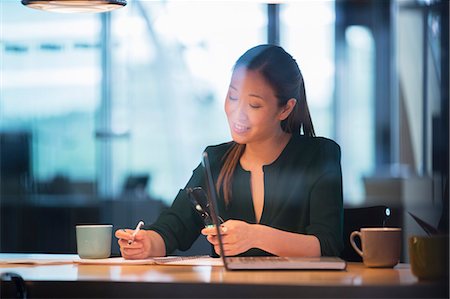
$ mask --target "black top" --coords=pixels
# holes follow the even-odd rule
[[[316,236],[320,242],[322,256],[339,256],[343,246],[342,234],[343,216],[342,176],[340,162],[340,148],[334,141],[320,137],[307,137],[294,134],[280,155],[272,164],[263,166],[264,176],[264,205],[260,223],[275,228],[286,231]],[[201,230],[204,226],[200,215],[195,212],[184,190],[180,190],[171,207],[162,213],[154,224],[146,227],[159,233],[165,241],[166,251],[168,255],[176,249],[188,250],[199,235]],[[249,223],[256,223],[250,185],[250,172],[245,171],[238,162],[233,178],[231,203],[226,208],[222,193],[218,195],[218,213],[225,221],[229,219],[242,220]],[[223,157],[233,142],[229,142],[223,144],[207,147],[213,179],[216,183],[223,162]],[[206,190],[206,181],[201,164],[194,171],[185,188],[200,187]],[[251,249],[242,255],[269,255],[265,251],[258,249]]]

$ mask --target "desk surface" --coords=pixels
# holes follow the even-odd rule
[[[0,273],[13,272],[21,275],[26,282],[30,294],[34,297],[142,297],[211,297],[215,298],[234,297],[322,297],[359,297],[391,297],[401,298],[448,297],[448,281],[438,283],[419,281],[412,274],[408,264],[399,264],[393,269],[379,269],[367,268],[359,263],[348,263],[346,271],[291,271],[227,271],[222,267],[198,266],[126,265],[85,265],[73,264],[51,265],[0,265]]]

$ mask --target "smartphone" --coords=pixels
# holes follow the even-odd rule
[[[199,187],[192,188],[185,188],[189,199],[194,209],[201,217],[204,223],[205,227],[209,227],[214,226],[212,219],[210,215],[210,210],[207,198],[207,194],[203,188]],[[218,216],[220,224],[224,222],[222,218]]]

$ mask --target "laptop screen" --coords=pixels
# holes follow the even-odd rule
[[[210,208],[210,212],[213,223],[216,229],[219,243],[220,255],[223,261],[225,268],[228,269],[227,261],[224,252],[222,237],[220,230],[220,226],[218,217],[217,212],[217,198],[213,180],[209,160],[207,152],[203,152],[202,159],[202,163],[205,173],[206,180],[207,198]]]

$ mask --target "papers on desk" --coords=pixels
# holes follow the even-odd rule
[[[158,257],[146,259],[132,260],[128,260],[121,257],[115,257],[103,259],[80,259],[78,255],[70,254],[18,254],[14,253],[8,254],[4,253],[0,253],[0,264],[16,264],[39,265],[78,264],[105,265],[176,265],[199,266],[223,266],[222,260],[218,258],[212,258],[209,256],[176,256]]]
[[[0,253],[0,264],[13,264],[44,265],[71,264],[75,262],[80,259],[77,255],[69,254],[33,254],[11,253]]]

